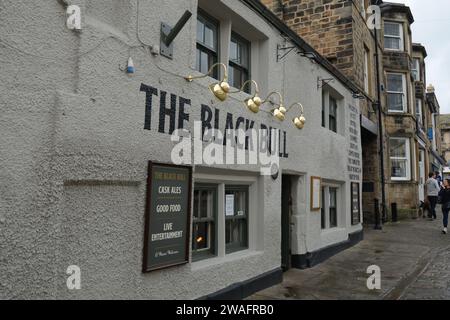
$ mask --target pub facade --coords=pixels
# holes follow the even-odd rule
[[[2,191],[0,225],[1,273],[0,298],[127,299],[192,299],[243,298],[258,290],[280,282],[285,269],[311,267],[362,239],[361,184],[362,178],[359,95],[358,88],[257,0],[126,1],[43,1],[30,8],[23,1],[2,1],[0,13],[0,35],[2,107],[1,133],[6,142],[2,147]]]

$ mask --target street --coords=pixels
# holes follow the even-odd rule
[[[251,300],[282,299],[306,300],[379,300],[428,299],[450,299],[450,235],[442,235],[441,230],[441,220],[442,214],[438,210],[438,220],[430,221],[423,219],[403,221],[399,223],[385,225],[383,231],[377,231],[366,228],[365,233],[365,240],[356,246],[337,255],[322,264],[307,270],[292,269],[285,273],[283,283],[277,286],[262,291],[250,297]],[[366,284],[370,274],[365,273],[370,265],[378,265],[381,270],[381,290],[369,290]]]

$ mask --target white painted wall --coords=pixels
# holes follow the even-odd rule
[[[141,40],[150,45],[159,45],[160,22],[175,24],[186,8],[195,14],[175,41],[174,60],[151,55],[137,39],[137,1],[69,1],[82,7],[83,29],[79,34],[65,28],[65,8],[57,1],[40,1],[32,6],[27,1],[5,0],[0,3],[0,104],[1,108],[0,127],[0,298],[29,298],[184,299],[197,298],[280,267],[281,215],[281,180],[258,176],[259,168],[244,166],[220,166],[229,171],[218,171],[218,177],[238,174],[255,178],[259,199],[254,199],[256,227],[251,236],[262,235],[262,242],[247,252],[224,258],[217,263],[190,264],[147,274],[141,274],[147,170],[148,161],[169,162],[172,145],[168,135],[158,133],[159,99],[154,98],[152,131],[144,131],[145,94],[139,90],[142,83],[190,99],[191,124],[200,118],[200,104],[221,109],[222,123],[227,112],[276,127],[288,132],[288,158],[281,161],[282,172],[301,175],[295,197],[293,254],[310,252],[347,239],[349,233],[361,230],[361,225],[350,226],[350,187],[347,169],[349,105],[358,106],[358,102],[342,84],[336,81],[330,85],[344,97],[342,135],[337,135],[321,127],[321,91],[317,91],[317,77],[328,78],[333,77],[317,64],[292,52],[279,64],[276,60],[276,47],[283,42],[279,32],[238,0],[209,1],[217,8],[229,7],[218,12],[238,21],[237,28],[254,37],[259,51],[252,67],[263,92],[278,90],[283,93],[287,104],[299,101],[304,105],[308,125],[300,132],[288,121],[281,124],[264,113],[252,115],[238,101],[247,96],[240,93],[222,104],[214,100],[207,88],[212,79],[204,79],[190,83],[175,75],[186,75],[194,71],[197,0],[140,1],[139,20]],[[309,182],[312,175],[342,184],[340,228],[321,232],[320,213],[309,211]],[[67,291],[65,269],[72,264],[80,265],[82,274],[82,291]],[[130,54],[133,58],[137,73],[130,76],[119,70],[119,65],[124,66]],[[195,175],[203,174],[206,168],[195,167]]]

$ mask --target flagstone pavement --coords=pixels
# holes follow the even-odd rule
[[[409,220],[385,225],[382,231],[376,231],[371,228],[366,228],[364,240],[357,245],[333,257],[321,264],[310,269],[304,270],[292,269],[285,273],[283,283],[259,292],[248,298],[250,300],[275,300],[279,299],[310,300],[427,300],[434,299],[445,300],[450,299],[450,235],[442,235],[441,230],[441,213],[436,221],[429,221],[425,219]],[[367,272],[367,268],[372,265],[378,265],[381,270],[381,290],[369,290],[367,286],[367,280],[370,276]]]

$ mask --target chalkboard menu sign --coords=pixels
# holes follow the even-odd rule
[[[177,166],[150,162],[148,173],[147,200],[146,210],[143,271],[144,273],[165,268],[188,263],[189,255],[189,239],[191,187],[192,177],[192,167]]]
[[[351,183],[351,203],[352,225],[356,225],[360,223],[361,222],[361,218],[360,193],[360,184],[358,183],[353,183],[355,182]]]

